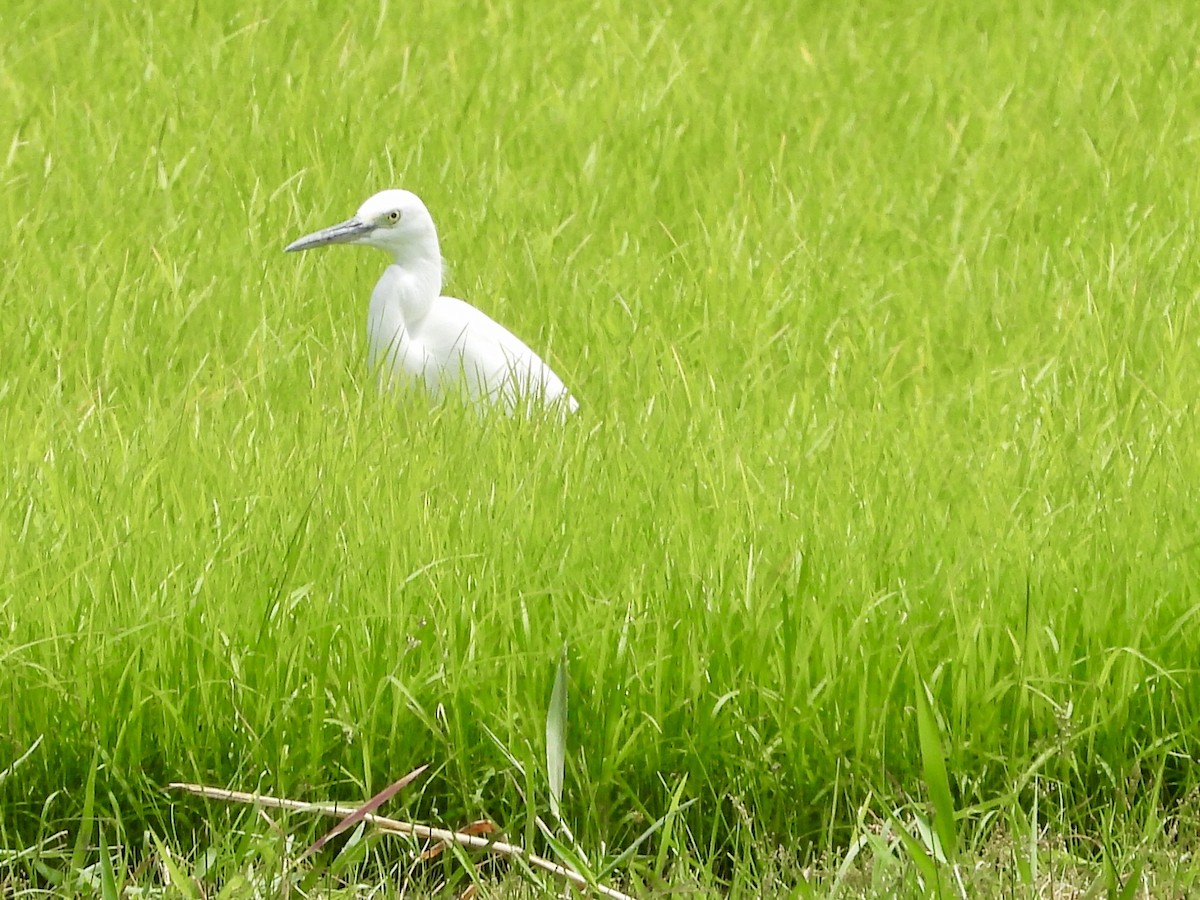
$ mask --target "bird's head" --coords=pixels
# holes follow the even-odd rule
[[[391,253],[399,265],[412,258],[431,256],[440,260],[436,232],[431,216],[421,199],[407,190],[389,189],[376,194],[366,200],[352,218],[296,240],[285,248],[285,252],[298,251],[334,244],[358,244],[376,247]]]

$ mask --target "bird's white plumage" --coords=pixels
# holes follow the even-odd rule
[[[405,378],[420,381],[435,398],[462,390],[470,399],[512,410],[520,404],[555,407],[564,412],[577,410],[578,404],[559,377],[526,344],[486,314],[459,299],[441,296],[442,262],[435,226],[423,202],[409,191],[386,190],[366,200],[352,219],[295,241],[285,249],[292,251],[338,243],[366,244],[387,251],[394,257],[372,292],[368,316],[369,363],[389,382]]]

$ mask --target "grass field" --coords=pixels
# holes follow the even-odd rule
[[[269,823],[253,812],[164,790],[182,780],[301,799],[363,799],[423,763],[432,768],[383,812],[452,828],[486,816],[534,852],[565,857],[638,896],[669,886],[723,895],[1185,896],[1200,874],[1200,425],[1200,23],[1189,1],[641,5],[633,2],[300,3],[80,4],[14,0],[0,12],[0,882],[9,891],[154,889],[168,857],[206,892],[284,888],[268,878],[327,826],[299,814]],[[452,293],[482,307],[546,356],[583,403],[569,423],[482,418],[461,405],[379,393],[365,365],[365,303],[386,258],[365,248],[283,256],[288,240],[350,215],[365,196],[394,184],[420,193],[438,222]],[[452,894],[473,877],[461,857],[413,866],[411,844],[371,836],[300,864],[310,894],[352,885]],[[546,721],[564,644],[567,700],[562,828],[550,814]],[[484,866],[481,878],[506,897],[550,889],[514,868]]]

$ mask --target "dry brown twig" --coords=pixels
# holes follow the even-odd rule
[[[215,800],[340,817],[358,816],[357,820],[366,822],[385,832],[414,836],[428,841],[451,842],[467,847],[486,851],[500,855],[524,859],[528,863],[564,879],[581,888],[590,889],[613,900],[635,900],[630,896],[612,888],[597,884],[589,884],[586,878],[577,871],[531,853],[519,846],[505,842],[490,840],[486,837],[397,820],[374,814],[359,814],[363,804],[351,805],[339,803],[295,801],[263,794],[256,794],[188,783],[170,783],[168,787]]]

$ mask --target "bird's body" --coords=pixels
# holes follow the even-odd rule
[[[389,383],[402,378],[421,382],[431,395],[438,398],[460,391],[474,401],[512,410],[519,405],[556,407],[562,412],[573,412],[579,406],[560,379],[539,356],[511,332],[479,310],[458,299],[442,296],[442,260],[434,224],[422,201],[409,191],[387,190],[368,199],[352,219],[297,240],[285,249],[291,251],[337,243],[367,244],[392,253],[393,261],[373,289],[368,315],[369,364]]]
[[[390,379],[406,376],[422,382],[431,395],[439,398],[460,388],[473,400],[497,403],[510,410],[523,399],[552,402],[564,397],[572,412],[577,405],[558,376],[522,341],[483,312],[456,298],[439,295],[420,318],[405,315],[405,306],[396,299],[407,295],[404,285],[406,275],[399,266],[389,266],[373,290],[368,316],[369,366]]]

